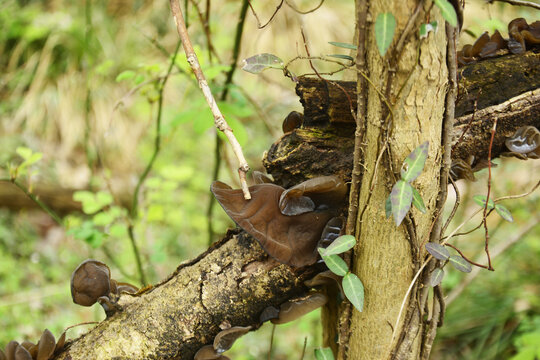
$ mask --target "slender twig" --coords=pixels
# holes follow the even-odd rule
[[[476,262],[466,257],[461,250],[460,250],[455,246],[449,243],[445,243],[444,245],[452,248],[458,252],[461,257],[472,265],[476,266],[480,268],[489,269],[487,270],[492,270],[491,266],[491,262],[490,261],[488,266]]]
[[[529,7],[540,10],[540,4],[532,2],[521,0],[490,0],[489,3],[493,3],[494,1],[503,2],[511,5],[518,6],[524,6]]]
[[[264,25],[261,25],[261,22],[257,14],[252,5],[250,0],[248,0],[248,3],[251,10],[256,19],[258,28],[261,29],[262,29],[268,25],[273,19],[283,5],[284,1],[285,0],[281,0],[279,4],[277,6],[270,18]]]
[[[460,136],[457,141],[453,144],[452,149],[453,151],[457,145],[460,144],[461,141],[465,135],[469,130],[472,126],[473,121],[474,123],[475,116],[477,109],[477,99],[474,100],[473,108],[473,112],[471,117],[465,128],[462,132]]]
[[[447,219],[447,220],[442,228],[441,233],[440,231],[440,236],[445,233],[448,226],[455,215],[460,204],[460,194],[459,189],[454,181],[450,175],[449,178],[454,190],[456,198],[454,205],[450,214]]]
[[[301,355],[300,360],[303,360],[304,358],[307,345],[307,336],[306,338],[305,336],[304,341],[303,347]]]
[[[85,124],[84,135],[84,146],[88,168],[92,171],[94,163],[90,148],[90,138],[91,128],[90,115],[92,104],[92,93],[89,82],[90,77],[88,73],[88,68],[90,61],[88,53],[91,35],[92,33],[92,6],[90,0],[85,0],[85,26],[84,49],[84,57],[85,61],[83,65],[86,73],[85,80],[86,95],[85,98],[85,111],[84,120]]]
[[[14,178],[0,178],[0,181],[9,182],[13,184],[21,190],[29,198],[35,203],[51,217],[58,225],[63,226],[63,222],[60,216],[57,214],[48,206],[43,202],[37,196],[33,194],[24,186]]]
[[[202,12],[197,2],[193,0],[190,0],[195,9],[201,23],[205,36],[207,44],[208,50],[209,62],[212,63],[212,55],[214,55],[219,63],[221,63],[221,60],[213,45],[211,34],[211,30],[209,24],[209,1],[207,1],[207,8],[204,15]]]
[[[498,117],[495,117],[492,128],[491,133],[491,137],[489,146],[488,151],[488,159],[487,157],[488,166],[487,192],[483,214],[483,221],[485,232],[485,250],[488,262],[488,270],[494,271],[492,266],[491,261],[489,250],[489,233],[487,223],[486,215],[488,211],[489,201],[491,190],[492,175],[491,168],[492,168],[491,163],[491,159],[493,142],[496,130]]]
[[[187,60],[193,71],[201,89],[214,117],[214,122],[216,127],[225,134],[228,139],[237,158],[239,163],[238,173],[245,200],[251,198],[247,184],[246,175],[249,170],[249,166],[243,154],[241,147],[221,112],[214,98],[203,73],[188,35],[185,25],[181,9],[177,0],[170,0],[171,9],[177,28],[177,30],[182,41]]]
[[[272,328],[270,340],[268,352],[267,359],[270,360],[271,358],[273,348],[273,344],[275,332],[276,326],[275,324],[272,324]]]
[[[505,252],[507,250],[513,245],[519,241],[528,233],[540,224],[540,218],[536,218],[531,221],[524,227],[522,227],[520,232],[510,239],[499,243],[492,249],[491,254],[492,258],[494,258]],[[472,281],[477,277],[480,272],[480,268],[473,268],[471,272],[466,275],[459,283],[448,295],[446,300],[446,304],[448,305],[453,302]]]
[[[243,1],[236,30],[235,41],[233,51],[233,58],[231,62],[230,68],[227,74],[222,93],[221,92],[220,99],[222,101],[226,100],[229,90],[230,85],[232,84],[233,76],[237,67],[236,65],[238,61],[240,51],[242,35],[246,17],[248,5],[248,0],[243,0]],[[214,196],[210,196],[207,207],[206,218],[207,218],[208,238],[208,246],[212,243],[215,235],[213,227],[214,220],[213,215],[214,206],[216,201]],[[221,164],[221,155],[222,141],[216,132],[215,137],[215,141],[214,166],[212,176],[212,180],[217,180]]]
[[[325,0],[320,0],[319,4],[310,10],[304,11],[299,10],[295,5],[287,0],[285,0],[285,2],[291,9],[297,13],[305,15],[316,11],[317,10],[322,6]]]

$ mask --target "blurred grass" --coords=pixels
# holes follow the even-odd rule
[[[114,196],[131,191],[153,152],[156,111],[156,78],[165,74],[169,59],[149,40],[154,40],[171,54],[178,39],[166,2],[97,0],[88,2],[4,0],[0,7],[0,92],[0,165],[20,160],[14,150],[22,145],[44,154],[31,181],[61,187],[110,191]],[[142,191],[135,231],[149,277],[153,283],[173,271],[180,262],[193,257],[206,248],[207,236],[206,208],[214,163],[215,134],[211,127],[212,120],[198,88],[189,72],[182,54],[164,92],[162,150]],[[99,245],[72,238],[40,211],[11,212],[0,208],[0,347],[10,340],[36,340],[45,327],[58,336],[64,328],[78,322],[104,319],[103,311],[97,307],[87,309],[72,304],[68,286],[71,272],[84,258],[92,257],[108,262],[116,279],[136,282],[136,267],[125,231],[112,234],[108,225],[99,229],[109,234]],[[523,333],[540,331],[534,319],[539,314],[538,267],[540,230],[536,229],[506,254],[495,260],[496,273],[482,273],[448,309],[445,327],[440,331],[433,359],[501,359],[516,351],[515,343]],[[259,77],[237,70],[234,82],[242,87],[232,87],[225,111],[244,143],[244,151],[252,168],[261,169],[261,155],[280,134],[281,120],[292,110],[301,110],[292,82],[278,71],[268,70]],[[299,26],[304,26],[313,56],[338,52],[327,41],[352,42],[354,15],[352,2],[328,1],[317,11],[302,17],[284,6],[269,26],[260,31],[249,10],[239,59],[268,51],[288,60],[304,52]],[[235,27],[240,5],[237,1],[213,2],[210,23],[213,43],[222,62],[209,62],[204,34],[192,6],[189,12],[190,32],[215,95],[220,93],[230,63]],[[312,358],[313,348],[322,345],[317,311],[299,320],[276,328],[272,359],[300,359],[305,336],[308,340],[305,358]],[[485,29],[498,28],[519,15],[535,21],[540,13],[497,4],[488,6],[479,1],[467,5],[465,26],[478,35]],[[494,171],[493,196],[526,192],[539,172],[538,163],[507,160]],[[509,238],[534,215],[538,216],[538,194],[527,198],[503,203],[514,213],[515,223],[498,225],[497,215],[490,216],[494,243]],[[266,323],[262,329],[241,339],[230,352],[233,359],[259,359],[266,358],[272,325]],[[475,205],[466,199],[485,192],[485,177],[475,184],[461,184],[463,208],[457,215],[454,224],[460,223]],[[470,255],[482,254],[482,230],[453,242]],[[236,162],[226,144],[220,180],[234,184]],[[269,18],[277,4],[257,2],[253,4],[263,23]],[[217,206],[214,223],[220,234],[233,225]],[[450,270],[442,284],[448,292],[459,283],[463,275]],[[70,223],[75,227],[93,218],[82,214],[72,214]],[[292,68],[295,73],[311,72],[307,63],[298,61]],[[117,76],[126,71],[134,71],[134,77],[116,82]],[[313,1],[296,1],[301,10],[312,8]],[[85,327],[70,330],[69,338],[85,331]],[[317,61],[319,71],[332,68]],[[465,33],[462,42],[473,42]],[[520,328],[520,321],[528,323],[527,329]],[[121,219],[117,223],[125,228],[126,222]]]

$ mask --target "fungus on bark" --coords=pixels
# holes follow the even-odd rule
[[[284,133],[288,133],[292,131],[297,128],[301,127],[303,122],[303,114],[300,113],[296,111],[291,111],[284,120],[282,124],[282,129]]]
[[[279,317],[270,321],[274,324],[283,324],[295,320],[300,317],[316,309],[325,305],[328,300],[327,296],[321,293],[312,293],[300,299],[287,301],[280,306]]]
[[[194,357],[194,360],[228,360],[229,358],[216,352],[212,345],[206,345],[204,346],[198,350]]]
[[[81,263],[74,271],[71,278],[71,291],[73,302],[83,306],[93,306],[101,296],[106,296],[110,293],[111,287],[111,283],[110,270],[106,264],[92,259],[88,259]]]
[[[522,126],[514,134],[505,140],[505,145],[510,151],[509,155],[515,156],[522,159],[538,159],[540,156],[540,132],[535,126]]]
[[[343,203],[347,189],[345,185],[337,177],[327,176],[306,181],[286,191],[282,187],[272,184],[258,184],[248,188],[252,196],[252,200],[245,200],[241,189],[234,189],[219,181],[212,182],[211,191],[227,214],[241,227],[256,239],[267,253],[278,261],[291,266],[298,267],[310,265],[316,262],[318,255],[316,248],[326,223],[339,212],[339,208]],[[285,209],[285,213],[280,210],[280,205]]]
[[[235,326],[228,329],[223,330],[217,334],[215,338],[214,337],[213,347],[218,354],[220,354],[230,349],[233,345],[236,340],[251,330],[252,326],[243,327],[239,326]]]

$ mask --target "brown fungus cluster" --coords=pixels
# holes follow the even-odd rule
[[[301,267],[314,264],[318,257],[317,247],[321,239],[321,235],[328,221],[338,215],[344,202],[348,187],[336,176],[324,176],[311,179],[297,185],[287,190],[274,184],[269,183],[257,184],[250,187],[251,200],[245,200],[242,190],[233,188],[217,180],[211,184],[211,191],[230,218],[256,239],[267,253],[280,262],[295,267]]]
[[[244,327],[238,326],[227,328],[218,333],[214,339],[213,345],[206,345],[199,349],[195,355],[194,360],[228,360],[229,358],[222,354],[231,348],[236,340],[251,330],[253,328],[250,326]]]
[[[509,39],[504,39],[498,30],[491,36],[486,32],[477,39],[473,45],[465,45],[461,50],[457,52],[458,65],[463,66],[473,63],[479,60],[505,54],[509,52],[513,54],[521,54],[532,47],[536,45],[540,44],[540,21],[536,21],[529,25],[524,18],[518,18],[511,21],[508,25],[508,29]]]
[[[510,152],[504,153],[504,155],[514,156],[524,160],[529,159],[540,159],[540,132],[535,126],[522,126],[514,134],[505,140],[505,144]]]
[[[0,349],[0,360],[45,360],[52,359],[54,355],[59,353],[63,349],[65,342],[65,331],[60,337],[57,343],[52,333],[47,328],[41,336],[37,344],[27,341],[25,341],[20,344],[16,341],[10,341],[5,348],[5,352]]]
[[[135,293],[139,290],[134,286],[128,283],[118,282],[111,278],[111,273],[109,267],[105,264],[99,261],[91,259],[87,259],[80,264],[73,272],[71,278],[71,294],[74,303],[84,306],[91,306],[97,302],[104,308],[107,318],[120,309],[117,303],[120,293]]]

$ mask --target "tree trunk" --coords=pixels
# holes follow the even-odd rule
[[[402,308],[407,309],[410,302],[415,303],[415,297],[407,297],[407,290],[420,265],[419,246],[430,238],[430,227],[435,214],[443,155],[441,144],[441,137],[446,95],[448,87],[448,74],[446,62],[446,35],[441,24],[439,31],[420,43],[416,33],[427,15],[416,0],[373,0],[364,5],[357,1],[357,11],[359,15],[367,11],[369,19],[376,19],[379,14],[392,12],[397,22],[394,43],[382,59],[375,42],[373,23],[368,23],[365,49],[366,69],[370,79],[370,85],[367,90],[366,112],[359,121],[365,121],[366,134],[363,139],[365,153],[362,157],[363,174],[358,201],[358,215],[356,219],[356,232],[357,244],[352,261],[353,270],[365,284],[365,303],[363,313],[353,309],[350,319],[350,336],[341,342],[340,357],[350,359],[382,359],[395,358],[419,359],[422,328],[421,316],[410,318],[402,315],[400,323],[396,323]],[[384,204],[392,187],[398,179],[402,162],[409,153],[425,141],[430,143],[427,161],[423,172],[413,184],[423,198],[428,210],[426,214],[421,214],[414,209],[400,226],[385,217]],[[412,334],[412,340],[403,352],[397,340],[402,338]],[[433,7],[428,18],[444,23],[439,11]],[[418,46],[420,55],[417,64],[417,52]]]

